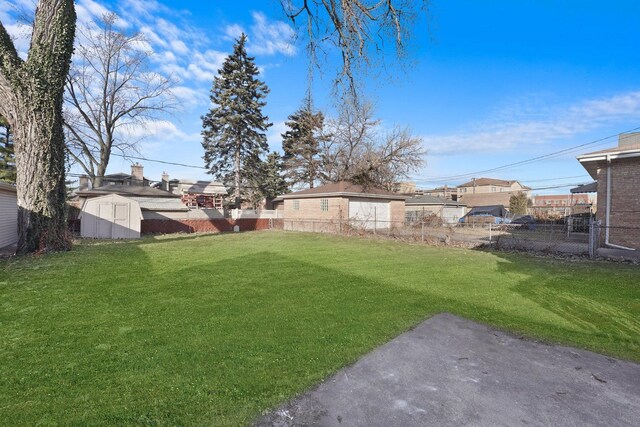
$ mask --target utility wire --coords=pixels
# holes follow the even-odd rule
[[[547,160],[556,157],[590,146],[601,143],[610,139],[617,137],[621,134],[632,132],[640,129],[640,126],[632,129],[621,132],[592,141],[543,155],[504,165],[484,170],[461,174],[448,176],[434,177],[427,177],[421,181],[436,182],[468,178],[485,173],[498,171],[543,160]]]

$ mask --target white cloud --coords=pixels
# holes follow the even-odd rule
[[[242,34],[247,32],[238,24],[232,24],[234,25],[229,25],[225,27],[224,32],[224,38],[227,40],[233,41],[239,38]]]
[[[269,21],[267,17],[261,12],[253,12],[252,15],[254,22],[251,28],[251,35],[248,42],[247,49],[250,53],[260,55],[272,55],[280,53],[289,56],[295,55],[297,51],[293,43],[295,38],[295,32],[287,23],[280,21]],[[231,26],[236,28],[231,28],[232,32],[242,28],[235,26]]]
[[[640,120],[640,91],[634,91],[605,98],[586,100],[564,108],[539,108],[536,112],[521,111],[517,108],[509,114],[502,112],[498,116],[483,123],[472,126],[469,130],[453,134],[436,136],[428,135],[424,137],[425,147],[433,154],[451,154],[463,152],[484,152],[515,149],[524,145],[544,144],[555,140],[568,139],[580,134],[627,120]]]
[[[180,101],[181,105],[198,106],[204,106],[208,105],[209,101],[209,97],[208,92],[201,90],[192,88],[185,86],[178,86],[174,87],[172,91],[175,97]]]
[[[273,126],[270,127],[267,134],[267,140],[269,147],[270,151],[274,151],[281,152],[282,146],[282,138],[281,134],[285,133],[289,129],[285,124],[285,120],[281,121],[273,122]]]

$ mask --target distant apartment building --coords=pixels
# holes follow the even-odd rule
[[[563,216],[586,213],[592,212],[593,203],[588,194],[573,194],[569,195],[534,195],[531,199],[532,203],[531,208],[534,214],[542,216]]]
[[[416,192],[422,195],[441,198],[443,199],[456,201],[458,197],[458,191],[456,187],[450,187],[445,185],[445,186],[432,189],[420,190]]]
[[[479,178],[460,185],[456,188],[457,192],[457,200],[463,202],[469,207],[496,205],[509,206],[510,196],[523,193],[530,197],[531,193],[531,188],[523,185],[517,180],[504,180],[489,178]]]

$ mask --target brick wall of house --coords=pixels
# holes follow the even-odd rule
[[[348,216],[348,199],[341,197],[327,197],[329,198],[311,198],[289,199],[284,199],[284,218],[289,219],[304,219],[309,220],[313,219],[334,220],[341,218],[346,219]],[[328,202],[328,211],[321,211],[321,199],[326,199]],[[298,210],[294,209],[295,201],[298,201]]]
[[[141,229],[141,234],[167,234],[185,232],[183,233],[206,232],[228,232],[233,231],[235,225],[239,225],[240,231],[246,231],[265,230],[270,228],[270,219],[239,219],[235,220],[227,219],[202,219],[186,220],[164,219],[146,219],[142,220]]]
[[[613,188],[611,202],[611,211],[610,224],[612,227],[610,231],[610,242],[616,244],[640,249],[640,194],[638,191],[638,186],[640,182],[640,159],[635,158],[615,160],[612,163],[612,184]]]
[[[404,222],[405,216],[405,201],[392,200],[390,203],[390,218],[394,226],[400,226]]]
[[[610,243],[640,249],[640,196],[637,190],[640,179],[640,158],[613,160],[611,167],[611,186],[612,190],[609,239]],[[597,218],[602,221],[603,226],[606,222],[606,212],[607,170],[605,165],[598,172],[598,211]],[[603,243],[605,234],[603,229],[601,236]]]

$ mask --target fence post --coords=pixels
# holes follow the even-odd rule
[[[491,246],[492,242],[492,224],[493,223],[489,222],[489,243]]]
[[[595,246],[594,242],[595,238],[595,222],[591,219],[590,218],[589,227],[589,255],[590,259],[594,259],[595,257],[594,253],[595,251]]]
[[[424,221],[421,221],[421,241],[424,242]]]

